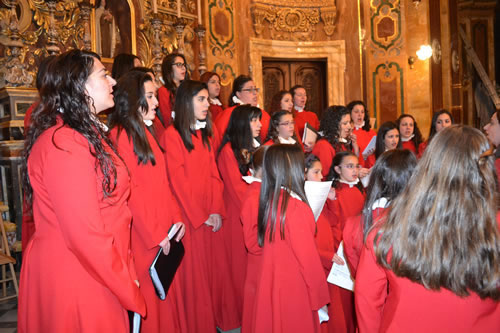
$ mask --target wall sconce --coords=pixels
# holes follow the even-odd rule
[[[418,9],[418,5],[420,4],[421,0],[412,0],[413,3],[416,9]]]
[[[431,46],[429,45],[421,45],[420,49],[416,52],[416,54],[419,60],[425,60],[429,59],[432,55],[433,54],[433,50]],[[410,69],[413,69],[414,65],[417,59],[413,56],[408,57],[408,64],[410,65]]]

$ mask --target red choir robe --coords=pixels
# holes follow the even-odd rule
[[[355,286],[356,308],[359,332],[455,332],[459,333],[478,332],[500,332],[500,303],[489,299],[481,300],[477,294],[472,293],[467,297],[460,297],[448,290],[443,288],[438,291],[429,290],[420,284],[413,282],[406,278],[398,277],[390,270],[385,269],[377,264],[373,244],[378,228],[375,228],[369,235],[365,244],[362,249]]]
[[[320,123],[317,115],[313,112],[309,111],[305,111],[305,110],[300,112],[294,109],[292,111],[295,121],[295,128],[297,129],[298,137],[302,138],[304,130],[305,124],[308,123],[317,131],[319,130]]]
[[[428,145],[428,141],[424,141],[426,142],[422,142],[419,146],[419,152],[417,158],[419,159],[423,156],[424,152],[426,149]]]
[[[500,158],[497,158],[495,161],[495,165],[497,176],[498,189],[500,190]]]
[[[118,127],[110,131],[110,136],[127,166],[129,171],[131,182],[131,193],[128,203],[133,217],[131,246],[140,285],[141,292],[145,298],[147,309],[147,315],[141,323],[141,332],[180,332],[185,330],[185,313],[178,313],[178,308],[182,308],[182,298],[176,278],[170,287],[165,301],[161,301],[157,295],[149,273],[149,268],[158,252],[160,243],[167,235],[170,228],[174,223],[182,221],[180,210],[171,192],[162,151],[149,131],[145,129],[147,139],[155,157],[156,164],[153,166],[151,162],[139,164],[137,156],[134,151],[134,146],[124,129],[117,138]]]
[[[360,256],[362,248],[364,243],[363,240],[364,238],[362,226],[362,215],[358,215],[353,217],[348,218],[345,224],[343,231],[344,250],[344,254],[350,269],[352,277],[355,279]],[[382,217],[386,213],[386,209],[382,208],[377,208],[372,211],[372,217],[374,223]]]
[[[333,249],[335,254],[343,238],[342,234],[349,217],[355,216],[361,213],[364,203],[365,197],[363,193],[355,186],[350,187],[350,185],[340,182],[336,189],[336,200],[328,200],[325,209],[332,229],[333,243]],[[330,305],[332,313],[336,314],[335,320],[328,322],[329,332],[355,332],[356,326],[355,322],[354,301],[354,297],[352,292],[343,288],[334,285],[330,285],[330,293],[332,301]]]
[[[241,327],[241,315],[243,307],[243,294],[247,265],[247,253],[244,242],[242,225],[240,219],[241,206],[249,186],[242,178],[239,168],[238,162],[231,147],[231,143],[227,143],[222,149],[217,158],[217,162],[220,174],[224,184],[224,189],[223,196],[226,209],[226,219],[224,220],[223,229],[224,241],[231,274],[235,290],[238,318],[237,327]]]
[[[406,141],[401,141],[402,149],[406,149],[412,151],[415,155],[416,156],[417,154],[415,144],[413,140],[410,140]]]
[[[322,174],[324,180],[328,176],[332,163],[333,159],[336,154],[334,147],[325,139],[320,139],[316,144],[313,149],[312,154],[316,155],[319,158],[322,165]],[[348,150],[342,143],[341,151]]]
[[[158,116],[154,119],[153,124],[156,135],[159,138],[161,138],[164,132],[173,122],[172,109],[175,102],[175,96],[173,96],[172,92],[168,90],[164,85],[158,89],[158,97],[159,109],[156,111],[160,113],[161,121]]]
[[[209,110],[211,114],[211,118],[213,122],[216,118],[217,118],[219,114],[223,112],[223,106],[215,104],[210,103]]]
[[[30,239],[35,232],[35,225],[30,207],[26,203],[23,195],[23,209],[22,222],[21,233],[22,251],[23,258],[26,252],[25,250]],[[24,120],[24,131],[26,137],[31,123],[31,115],[33,111],[38,105],[40,101],[36,101],[30,106],[26,112]]]
[[[215,125],[218,131],[221,139],[223,137],[229,123],[231,115],[234,109],[240,105],[237,105],[226,108],[221,114],[220,112],[215,121]],[[266,139],[269,127],[270,120],[270,116],[265,110],[261,109],[262,113],[261,123],[262,125],[260,135],[262,142]]]
[[[186,232],[183,241],[186,251],[182,264],[177,273],[177,277],[180,281],[184,298],[184,312],[187,320],[188,332],[210,332],[215,330],[216,325],[226,331],[224,319],[233,314],[236,307],[234,304],[224,304],[224,297],[232,297],[231,292],[226,289],[232,290],[232,285],[221,285],[219,276],[230,275],[227,269],[227,259],[222,249],[223,239],[220,231],[213,233],[212,227],[204,224],[212,213],[224,216],[223,191],[223,184],[220,178],[215,159],[214,147],[209,150],[203,143],[200,129],[191,136],[194,148],[191,152],[186,149],[180,136],[175,127],[171,126],[165,132],[160,142],[165,151],[165,158],[168,176],[173,194],[181,210],[182,220],[186,225]]]
[[[244,289],[242,323],[241,332],[253,332],[253,319],[254,307],[259,306],[258,304],[255,304],[255,297],[257,290],[258,283],[260,275],[259,268],[260,257],[262,253],[262,249],[258,244],[257,220],[258,218],[258,204],[260,195],[261,181],[255,181],[248,186],[242,206],[241,212],[245,212],[245,216],[241,215],[240,219],[243,229],[245,246],[247,250],[247,265]]]
[[[371,158],[371,153],[365,161],[362,154],[366,148],[373,137],[376,136],[376,132],[373,130],[366,131],[361,128],[354,128],[352,134],[356,135],[357,141],[359,148],[359,154],[358,158],[361,165],[366,168],[371,168],[374,164],[375,160],[374,155]]]
[[[319,332],[320,328],[317,311],[329,302],[327,285],[319,256],[314,241],[315,226],[313,214],[309,206],[298,199],[290,198],[285,221],[285,237],[281,240],[279,226],[275,232],[274,240],[269,243],[269,229],[266,233],[264,245],[261,249],[261,255],[255,257],[258,261],[252,275],[256,280],[256,288],[251,315],[251,329],[242,331],[263,333],[270,332]],[[245,240],[250,252],[257,246],[252,240],[256,235],[258,208],[258,196],[253,194],[252,199],[245,202],[241,213],[241,219],[244,226]],[[280,215],[278,211],[277,221]]]
[[[128,332],[129,328],[127,309],[146,316],[146,305],[138,287],[134,281],[137,277],[130,248],[131,213],[127,205],[130,189],[127,169],[123,163],[103,141],[106,151],[112,156],[116,169],[116,187],[110,197],[104,197],[102,189],[102,172],[96,165],[96,159],[89,150],[89,142],[80,134],[63,124],[59,118],[57,124],[43,132],[33,146],[28,162],[28,171],[33,190],[33,208],[36,231],[27,247],[21,272],[19,302],[18,326],[19,332]]]

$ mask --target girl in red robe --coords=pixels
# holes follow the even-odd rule
[[[380,156],[385,152],[391,150],[401,148],[401,143],[399,130],[397,125],[393,122],[389,121],[382,124],[379,129],[376,140],[375,151],[372,155],[368,156],[367,160],[364,161],[364,168],[372,168],[375,163],[376,159]]]
[[[387,216],[370,231],[360,257],[355,288],[357,314],[360,332],[500,332],[500,326],[500,246],[500,237],[494,164],[494,158],[489,142],[479,130],[466,126],[457,125],[441,131],[433,139],[419,163],[405,190],[392,203]]]
[[[251,234],[245,234],[245,239],[254,239],[252,244],[248,243],[254,252],[255,247],[261,247],[261,252],[256,272],[257,280],[254,305],[250,316],[252,320],[250,329],[242,328],[246,332],[319,332],[319,322],[318,311],[329,302],[328,292],[318,253],[314,243],[315,224],[313,215],[304,193],[304,160],[302,150],[294,145],[277,144],[269,147],[264,156],[262,185],[259,198],[255,196],[245,202],[241,216],[244,226],[257,226],[244,228],[245,233],[252,230]]]
[[[229,260],[230,275],[222,278],[231,278],[234,285],[238,316],[238,325],[232,328],[241,327],[241,316],[243,304],[243,293],[247,264],[247,254],[244,243],[243,232],[240,217],[241,206],[249,186],[242,177],[249,175],[250,154],[259,146],[258,140],[261,128],[260,118],[262,114],[259,108],[247,105],[237,106],[233,113],[219,149],[217,159],[218,168],[224,184],[224,200],[227,212],[222,231],[223,233],[226,253]]]
[[[323,177],[327,176],[331,167],[333,159],[338,151],[353,151],[357,157],[359,154],[359,149],[356,136],[350,134],[352,130],[350,113],[345,106],[330,106],[324,113],[320,126],[320,130],[322,133],[321,139],[315,145],[312,153],[318,157],[322,163]]]
[[[300,145],[299,141],[295,134],[295,122],[292,113],[288,111],[282,110],[283,111],[278,111],[273,114],[270,121],[268,135],[264,144],[265,145],[271,145],[275,143],[288,144],[296,144]]]
[[[370,174],[370,180],[366,192],[366,200],[363,207],[362,214],[348,218],[343,229],[344,253],[348,263],[353,278],[355,278],[364,239],[374,222],[384,216],[387,208],[394,199],[402,192],[409,180],[417,163],[416,156],[408,150],[401,150],[397,149],[385,152],[378,158]]]
[[[368,151],[364,154],[363,154],[366,148],[373,137],[378,134],[371,128],[370,118],[369,113],[364,102],[359,100],[351,101],[347,106],[347,108],[350,112],[353,123],[353,129],[352,133],[356,135],[357,141],[359,148],[359,153],[358,157],[361,161],[366,160],[368,156],[372,154],[375,151]]]
[[[430,143],[433,137],[444,128],[449,127],[454,124],[453,117],[450,112],[445,109],[441,109],[441,110],[434,112],[431,122],[431,126],[429,134],[427,141],[421,143],[418,150],[419,152],[418,158],[421,158],[426,148]]]
[[[216,330],[216,320],[221,327],[221,306],[224,286],[218,284],[220,274],[229,274],[226,269],[219,267],[226,265],[227,260],[223,251],[219,251],[218,244],[223,244],[223,239],[219,231],[222,226],[223,204],[223,184],[218,173],[212,141],[212,124],[208,114],[209,103],[207,86],[200,82],[187,80],[180,85],[177,92],[175,108],[176,116],[173,125],[168,128],[160,140],[160,144],[165,150],[166,167],[172,191],[181,211],[182,220],[186,225],[186,233],[183,241],[186,252],[176,277],[179,281],[184,297],[184,311],[187,321],[187,332],[210,332]],[[235,304],[227,304],[228,311],[232,312]]]
[[[397,119],[396,124],[400,133],[400,140],[402,143],[402,148],[407,149],[413,152],[417,156],[419,156],[419,149],[420,145],[423,141],[422,135],[419,129],[414,117],[409,114],[403,114]]]
[[[154,126],[158,137],[162,136],[167,127],[172,124],[175,117],[175,113],[173,108],[175,104],[175,98],[177,89],[183,80],[189,79],[189,73],[187,70],[187,63],[183,54],[171,53],[163,59],[161,70],[162,70],[162,78],[164,85],[158,89],[159,110],[154,121]]]
[[[24,172],[24,192],[28,203],[32,203],[36,231],[28,244],[21,272],[19,302],[18,326],[19,332],[129,332],[128,310],[146,316],[146,306],[140,291],[130,249],[131,214],[127,204],[130,188],[127,169],[110,141],[106,136],[104,125],[97,119],[96,114],[114,106],[112,87],[116,82],[106,74],[106,70],[96,54],[75,49],[60,55],[50,63],[44,83],[40,91],[41,101],[39,107],[32,113],[32,121],[26,141]]]
[[[335,189],[335,200],[327,200],[326,209],[330,218],[330,223],[332,227],[332,232],[334,240],[333,249],[335,254],[343,239],[342,234],[347,221],[350,217],[359,215],[362,210],[365,198],[364,190],[358,176],[361,168],[356,155],[349,151],[345,151],[337,153],[332,163],[332,166],[327,179],[333,181],[332,185]],[[335,300],[331,305],[333,313],[337,313],[336,320],[329,322],[329,332],[355,332],[356,326],[354,307],[354,297],[353,292],[335,285],[331,287],[332,291],[332,300]],[[345,262],[340,258],[335,258],[338,265],[345,265]]]
[[[258,95],[261,89],[256,87],[254,82],[251,77],[244,75],[240,75],[234,80],[232,92],[229,98],[229,107],[219,114],[215,120],[215,124],[219,133],[220,137],[222,137],[228,125],[232,113],[235,108],[240,105],[249,104],[252,106],[259,107],[258,102]],[[270,117],[266,111],[262,110],[262,119],[261,117],[262,128],[260,136],[263,142],[266,138],[269,125]]]
[[[297,127],[295,124],[295,117],[293,113],[293,100],[292,96],[290,92],[286,90],[281,90],[275,94],[271,100],[270,111],[271,116],[279,112],[282,116],[284,111],[289,112],[292,118],[294,125],[294,132],[289,135],[283,135],[288,138],[293,136],[293,139],[303,146],[302,140]],[[278,141],[278,135],[275,133],[280,132],[279,123],[287,123],[285,122],[276,122],[276,118],[273,124],[273,120],[270,120],[268,138],[272,138],[274,140]],[[272,128],[274,128],[274,134],[270,134]],[[281,126],[281,131],[285,131],[285,128]],[[309,152],[312,151],[312,147],[310,147]],[[291,120],[289,124],[291,126]]]
[[[209,109],[211,116],[213,122],[217,117],[224,109],[224,107],[219,98],[221,87],[221,78],[217,73],[213,72],[206,72],[200,77],[200,81],[206,83],[208,88],[209,94],[209,99],[210,105]]]
[[[305,109],[307,101],[307,92],[304,86],[299,85],[295,85],[290,89],[290,93],[292,97],[293,103],[293,114],[295,119],[298,136],[302,138],[304,130],[305,124],[307,123],[316,130],[319,130],[320,124],[318,117],[316,113],[311,111],[306,111]]]
[[[161,301],[157,295],[149,273],[149,269],[161,246],[165,255],[169,252],[170,242],[167,236],[169,229],[175,224],[179,230],[175,241],[180,241],[184,233],[184,226],[178,205],[171,192],[162,151],[156,139],[146,126],[151,125],[155,115],[158,102],[156,98],[156,88],[150,75],[142,72],[132,71],[123,75],[114,88],[115,107],[109,118],[111,130],[110,135],[121,156],[128,167],[132,185],[131,193],[128,203],[133,216],[132,233],[132,250],[135,260],[135,265],[141,287],[141,292],[146,300],[147,314],[141,325],[141,332],[180,331],[185,330],[185,320],[177,310],[177,302],[182,302],[182,297],[179,293],[177,283],[173,283],[169,290],[165,301]]]

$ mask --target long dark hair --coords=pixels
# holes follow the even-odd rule
[[[135,59],[141,60],[136,56],[132,54],[121,53],[114,57],[114,59],[112,69],[112,77],[116,80],[117,80],[123,75],[129,71],[134,68],[134,63]]]
[[[146,164],[150,161],[154,166],[156,163],[155,157],[147,137],[144,121],[141,113],[148,111],[148,105],[145,94],[144,83],[153,81],[149,74],[138,71],[130,71],[122,76],[115,87],[113,93],[115,101],[115,106],[113,111],[109,116],[109,124],[110,128],[118,127],[117,136],[117,140],[120,135],[122,130],[125,130],[129,140],[132,140],[134,151],[138,159],[138,163]]]
[[[173,125],[178,132],[188,152],[194,149],[194,146],[192,142],[192,135],[196,135],[196,131],[191,127],[197,122],[194,113],[194,108],[193,99],[200,91],[208,89],[206,84],[198,81],[188,80],[184,80],[179,87],[177,93],[175,107],[176,114]],[[211,150],[210,139],[213,135],[211,118],[208,112],[206,120],[206,127],[201,129],[202,140],[204,145],[208,148],[209,152]]]
[[[332,187],[337,188],[338,188],[340,181],[340,175],[335,169],[335,167],[340,166],[345,158],[349,156],[352,156],[358,159],[358,155],[357,157],[353,152],[349,151],[342,151],[337,153],[336,154],[332,160],[332,164],[328,173],[327,178],[328,181],[333,181],[332,183]],[[364,193],[364,189],[360,181],[355,186],[363,193]]]
[[[304,155],[301,148],[295,145],[277,144],[268,148],[264,156],[263,175],[259,201],[258,222],[258,242],[260,247],[264,247],[266,231],[269,225],[269,242],[273,242],[278,216],[278,205],[281,197],[279,225],[281,239],[285,239],[285,223],[287,207],[289,202],[291,192],[296,193],[302,201],[308,204],[304,190]]]
[[[171,53],[164,57],[161,67],[162,78],[165,86],[171,93],[175,97],[178,88],[175,83],[173,79],[174,74],[173,69],[174,64],[177,57],[183,58],[186,68],[186,72],[184,81],[190,79],[189,76],[188,65],[185,58],[183,54],[175,53]],[[172,100],[171,103],[175,103]]]
[[[414,133],[413,131],[414,137],[410,140],[414,143],[416,150],[417,155],[419,152],[419,145],[423,142],[423,138],[421,132],[418,127],[417,123],[415,119],[412,115],[408,114],[403,114],[397,119],[396,124],[398,129],[400,133],[400,142],[401,140],[401,132],[400,127],[402,119],[406,118],[410,118],[413,120],[414,126]]]
[[[273,140],[273,142],[279,143],[279,130],[278,130],[281,119],[284,115],[291,115],[293,118],[293,114],[290,112],[285,110],[281,110],[281,111],[274,112],[271,117],[269,125],[268,134],[265,140],[263,141]],[[295,132],[292,136],[294,140],[298,141],[296,137]]]
[[[320,124],[320,128],[319,131],[322,132],[322,138],[326,139],[333,147],[337,151],[346,150],[341,146],[345,146],[352,151],[352,143],[345,144],[339,143],[341,125],[340,125],[342,117],[346,115],[350,115],[349,110],[344,106],[337,105],[333,105],[328,107],[323,114]]]
[[[353,108],[357,105],[359,105],[363,106],[364,110],[364,125],[361,129],[367,132],[371,129],[370,117],[366,105],[363,101],[359,100],[355,100],[353,101],[352,101],[346,106],[349,111],[350,112],[348,113],[352,113]],[[351,115],[351,119],[352,118],[352,114]]]
[[[464,298],[472,292],[476,293],[482,298],[500,299],[500,236],[496,218],[497,208],[497,196],[494,157],[488,139],[478,130],[467,126],[455,125],[440,131],[428,146],[405,190],[394,201],[387,219],[376,235],[373,243],[378,263],[384,267],[393,271],[397,276],[406,278],[431,290],[447,289]]]
[[[436,123],[439,116],[443,114],[447,114],[450,118],[452,124],[454,124],[454,120],[453,117],[449,111],[445,109],[441,109],[433,113],[433,117],[432,117],[430,130],[428,139],[427,140],[428,144],[430,143],[432,139],[436,134],[437,133],[436,128]]]
[[[229,97],[229,106],[233,106],[237,104],[233,101],[233,97],[236,96],[236,92],[240,92],[244,88],[243,87],[247,82],[252,81],[252,77],[245,75],[239,75],[234,81],[233,83],[231,95]]]
[[[23,176],[23,188],[27,204],[31,205],[33,191],[27,170],[27,163],[33,146],[42,133],[51,127],[55,126],[58,118],[62,119],[63,124],[54,132],[52,139],[53,144],[60,150],[55,141],[56,132],[64,126],[70,127],[88,140],[90,154],[96,158],[96,167],[103,172],[102,189],[105,197],[110,196],[116,187],[116,169],[112,155],[105,148],[106,144],[118,155],[115,149],[98,120],[91,112],[91,106],[95,104],[93,100],[87,93],[85,85],[93,69],[94,62],[100,59],[98,55],[92,52],[75,49],[58,56],[49,63],[40,92],[40,103],[34,111],[31,117],[32,121],[28,131],[23,154],[22,170]]]
[[[399,134],[399,128],[394,122],[390,121],[383,123],[378,130],[377,134],[375,152],[375,158],[377,158],[381,155],[386,151],[385,142],[385,137],[388,131],[396,129]],[[401,141],[401,137],[398,142],[397,148],[401,148],[402,146]]]
[[[373,214],[372,207],[375,202],[381,198],[385,198],[391,203],[403,190],[407,184],[417,164],[417,160],[414,154],[408,150],[395,149],[385,152],[377,159],[375,164],[370,173],[370,178],[368,186],[366,190],[366,198],[362,212],[362,228],[365,240],[373,223]]]
[[[283,111],[281,107],[281,101],[286,94],[291,94],[289,91],[285,90],[280,90],[272,97],[270,107],[269,113],[272,115],[276,112],[278,112]]]
[[[259,108],[248,105],[240,105],[233,110],[229,122],[218,151],[218,155],[227,143],[231,143],[231,148],[238,163],[240,173],[244,176],[248,174],[251,154],[254,150],[253,143],[254,137],[253,139],[250,123],[253,119],[257,118],[260,120],[262,116],[262,112]]]

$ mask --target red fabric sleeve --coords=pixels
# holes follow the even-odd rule
[[[316,144],[312,152],[315,155],[319,158],[322,165],[322,171],[323,179],[326,179],[331,167],[333,159],[336,153],[334,149],[328,141],[324,139],[320,139]]]
[[[262,113],[261,124],[262,124],[262,128],[260,133],[261,141],[262,143],[266,138],[268,133],[270,121],[270,117],[268,113],[265,110],[261,109]]]
[[[171,124],[172,120],[172,93],[164,86],[163,86],[158,89],[158,99],[159,107],[164,123],[164,127],[166,128]]]
[[[224,188],[229,191],[230,196],[235,200],[239,202],[238,206],[241,207],[245,195],[248,189],[248,185],[242,178],[239,168],[238,163],[235,157],[230,143],[227,143],[222,150],[218,157],[217,163],[220,175],[224,183]]]
[[[318,310],[322,307],[330,302],[329,293],[320,259],[314,240],[314,232],[315,226],[314,217],[310,208],[304,203],[296,199],[291,198],[288,207],[294,209],[287,212],[287,217],[295,219],[295,223],[285,222],[290,224],[288,228],[290,237],[289,240],[290,246],[297,260],[305,283],[308,289],[312,310]]]
[[[45,163],[46,168],[44,172],[46,178],[44,182],[66,244],[89,274],[97,281],[108,288],[118,299],[124,308],[137,312],[144,316],[146,312],[144,301],[137,286],[134,281],[129,265],[119,253],[115,246],[115,236],[106,231],[100,213],[98,193],[95,165],[95,159],[90,155],[88,141],[72,131],[68,132],[64,129],[57,132],[58,139],[57,144],[60,149],[52,149],[48,152]],[[67,195],[75,192],[76,188],[79,195]]]
[[[366,243],[367,245],[362,247],[360,259],[357,271],[358,272],[355,285],[355,303],[359,332],[379,332],[382,316],[387,295],[388,280],[384,269],[377,264],[373,246],[373,242],[376,231],[375,230],[370,233]]]
[[[345,257],[349,266],[351,271],[351,275],[355,278],[359,261],[361,251],[363,244],[363,234],[361,224],[362,214],[357,216],[348,218],[345,225],[343,232],[344,249]]]

